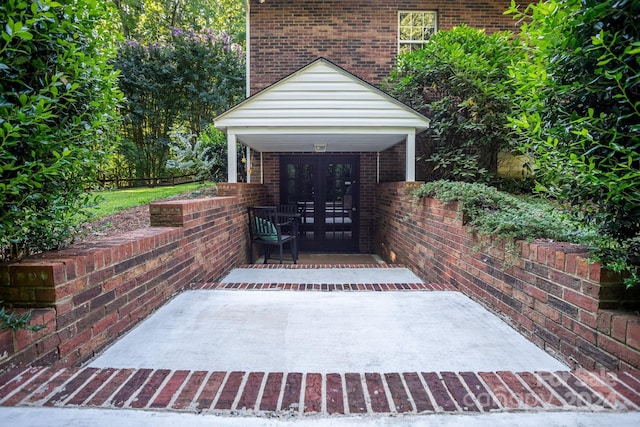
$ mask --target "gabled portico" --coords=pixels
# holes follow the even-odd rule
[[[228,182],[237,182],[237,143],[242,144],[259,153],[304,153],[323,152],[346,153],[381,152],[401,143],[406,144],[405,181],[415,181],[415,136],[429,126],[429,119],[380,90],[327,60],[320,58],[220,115],[215,121],[215,126],[226,132],[228,144]]]

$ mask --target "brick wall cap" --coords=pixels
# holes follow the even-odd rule
[[[150,203],[150,206],[191,206],[196,207],[207,208],[213,206],[226,205],[237,198],[231,196],[218,196],[214,197],[210,197],[195,199],[187,199],[171,200],[158,202],[154,202]]]
[[[580,254],[589,252],[589,247],[581,244],[565,242],[557,241],[553,241],[546,239],[536,239],[530,242],[523,240],[520,242],[533,244],[539,247],[551,248],[553,250],[565,253],[575,253]]]

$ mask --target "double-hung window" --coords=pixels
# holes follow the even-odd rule
[[[399,11],[398,38],[399,44],[398,49],[399,53],[405,53],[420,49],[424,46],[437,30],[437,12],[433,11]]]

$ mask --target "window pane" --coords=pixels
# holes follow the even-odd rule
[[[423,37],[423,31],[422,27],[415,27],[412,29],[411,36],[411,40],[416,41],[420,41],[424,40]]]
[[[437,13],[432,11],[422,12],[399,12],[399,43],[409,41],[418,42],[417,46],[399,46],[400,53],[406,50],[414,50],[418,49],[427,41],[432,37],[435,32],[437,24]]]
[[[403,41],[410,40],[411,34],[411,29],[410,27],[406,27],[402,26],[404,27],[400,27],[400,40]]]
[[[435,27],[435,13],[426,13],[424,16],[424,26],[427,27]]]

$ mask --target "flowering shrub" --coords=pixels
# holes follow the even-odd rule
[[[211,30],[198,31],[174,28],[169,41],[158,43],[143,43],[129,39],[121,46],[115,64],[121,71],[120,87],[127,98],[122,108],[123,122],[123,141],[119,148],[119,163],[112,173],[121,177],[156,178],[165,175],[166,162],[170,159],[171,131],[177,127],[184,127],[189,134],[198,136],[216,116],[244,98],[245,71],[244,54],[240,46],[234,44],[228,34]]]

